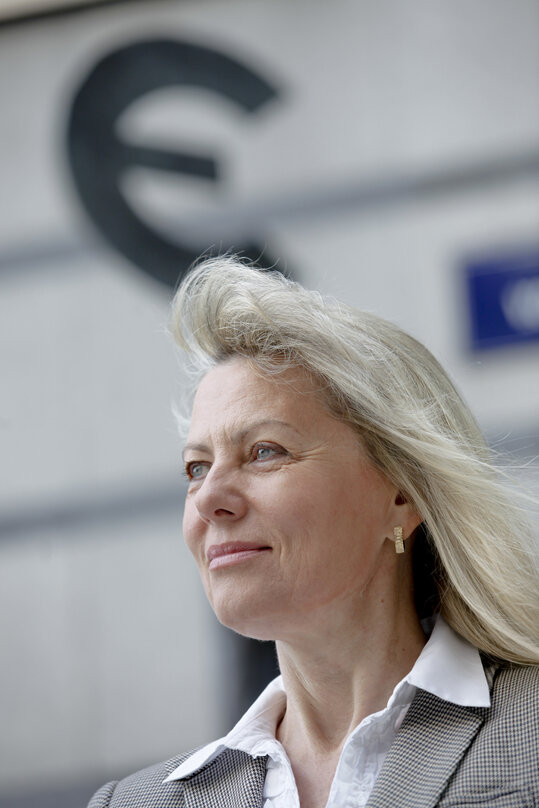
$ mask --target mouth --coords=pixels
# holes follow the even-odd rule
[[[242,563],[261,555],[266,552],[271,551],[270,547],[252,543],[238,542],[234,542],[209,546],[206,554],[209,570]]]

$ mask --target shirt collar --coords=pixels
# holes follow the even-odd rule
[[[265,689],[230,732],[225,736],[204,746],[196,751],[171,773],[163,782],[168,782],[184,778],[191,775],[220,755],[225,748],[243,750],[253,757],[266,756],[270,751],[270,747],[275,744],[275,732],[286,707],[286,697],[282,677],[278,676]]]
[[[466,707],[490,707],[490,696],[488,684],[478,650],[452,630],[440,615],[435,624],[430,637],[410,672],[394,689],[390,702],[402,691],[405,682],[417,688],[423,689],[444,700]],[[255,758],[275,751],[275,732],[286,705],[286,697],[281,675],[271,682],[231,731],[226,736],[210,743],[195,752],[171,773],[164,782],[179,780],[191,775],[220,755],[225,748],[243,750]]]
[[[467,707],[490,707],[490,691],[478,650],[450,628],[440,615],[435,624],[429,639],[409,674],[405,678],[409,683],[429,692],[446,701]]]

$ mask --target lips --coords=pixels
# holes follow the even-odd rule
[[[230,542],[210,546],[206,553],[208,564],[210,570],[222,567],[241,563],[261,555],[272,549],[270,547],[254,543],[238,542]]]

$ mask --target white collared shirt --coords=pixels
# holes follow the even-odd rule
[[[364,718],[348,737],[343,747],[332,783],[326,808],[364,808],[389,749],[418,688],[428,691],[442,699],[462,706],[477,707],[490,707],[489,689],[478,650],[458,635],[439,617],[429,639],[411,670],[395,687],[385,708]],[[219,755],[226,748],[241,750],[254,757],[268,756],[263,808],[300,808],[299,797],[291,765],[283,746],[275,738],[276,729],[285,711],[286,697],[281,676],[277,677],[268,686],[231,731],[226,736],[199,749],[166,778],[164,783],[185,778]]]

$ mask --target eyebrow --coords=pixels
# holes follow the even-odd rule
[[[260,421],[256,421],[248,425],[242,429],[232,434],[231,438],[233,445],[239,445],[252,432],[258,429],[268,426],[282,426],[299,434],[299,431],[290,423],[277,419],[265,419]],[[183,458],[187,451],[196,451],[205,453],[209,453],[210,449],[208,445],[201,443],[189,442],[185,444],[182,453]]]

